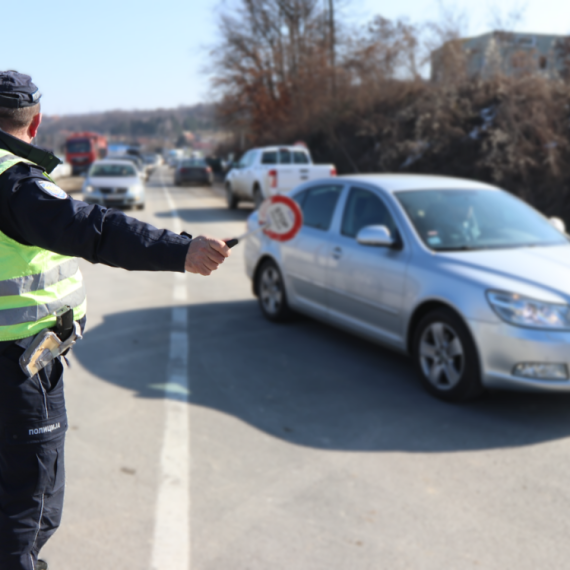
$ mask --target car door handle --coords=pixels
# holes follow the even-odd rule
[[[341,258],[342,256],[342,248],[340,247],[334,247],[332,251],[332,257],[337,260]]]

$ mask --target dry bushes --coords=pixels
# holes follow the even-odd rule
[[[568,138],[570,118],[568,103],[570,90],[564,83],[548,81],[536,76],[524,76],[516,78],[497,77],[488,81],[467,81],[454,85],[427,85],[413,103],[400,109],[392,119],[394,126],[390,136],[383,140],[377,152],[377,169],[445,174],[477,179],[500,185],[526,200],[548,214],[563,216],[570,221],[570,146]]]
[[[334,162],[340,172],[416,172],[452,175],[492,182],[512,191],[546,213],[570,219],[570,147],[568,138],[570,123],[570,86],[562,82],[548,81],[521,68],[517,77],[497,76],[485,81],[467,78],[458,42],[451,42],[441,54],[453,62],[447,68],[456,70],[443,82],[431,83],[422,79],[418,71],[426,57],[420,29],[408,23],[376,18],[367,29],[355,30],[337,25],[335,57],[331,57],[328,21],[317,0],[244,0],[240,13],[222,17],[223,42],[216,51],[216,81],[222,95],[218,113],[223,124],[237,134],[235,148],[305,141],[317,162]]]

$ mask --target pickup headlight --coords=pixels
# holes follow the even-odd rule
[[[522,296],[515,293],[492,291],[487,291],[487,298],[492,308],[502,320],[513,325],[541,329],[561,330],[570,329],[570,306],[566,304],[557,304],[540,301]]]
[[[84,186],[84,191],[85,193],[89,193],[93,192],[94,188],[92,185],[88,185]]]

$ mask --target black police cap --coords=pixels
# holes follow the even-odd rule
[[[0,107],[18,108],[29,107],[37,104],[41,96],[37,86],[33,84],[30,76],[10,70],[8,71],[0,72]]]

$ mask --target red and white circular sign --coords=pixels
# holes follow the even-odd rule
[[[301,210],[297,203],[289,197],[281,195],[275,195],[263,202],[259,211],[259,224],[267,226],[262,230],[269,238],[283,242],[293,239],[297,234],[301,227],[303,222],[303,218]]]

